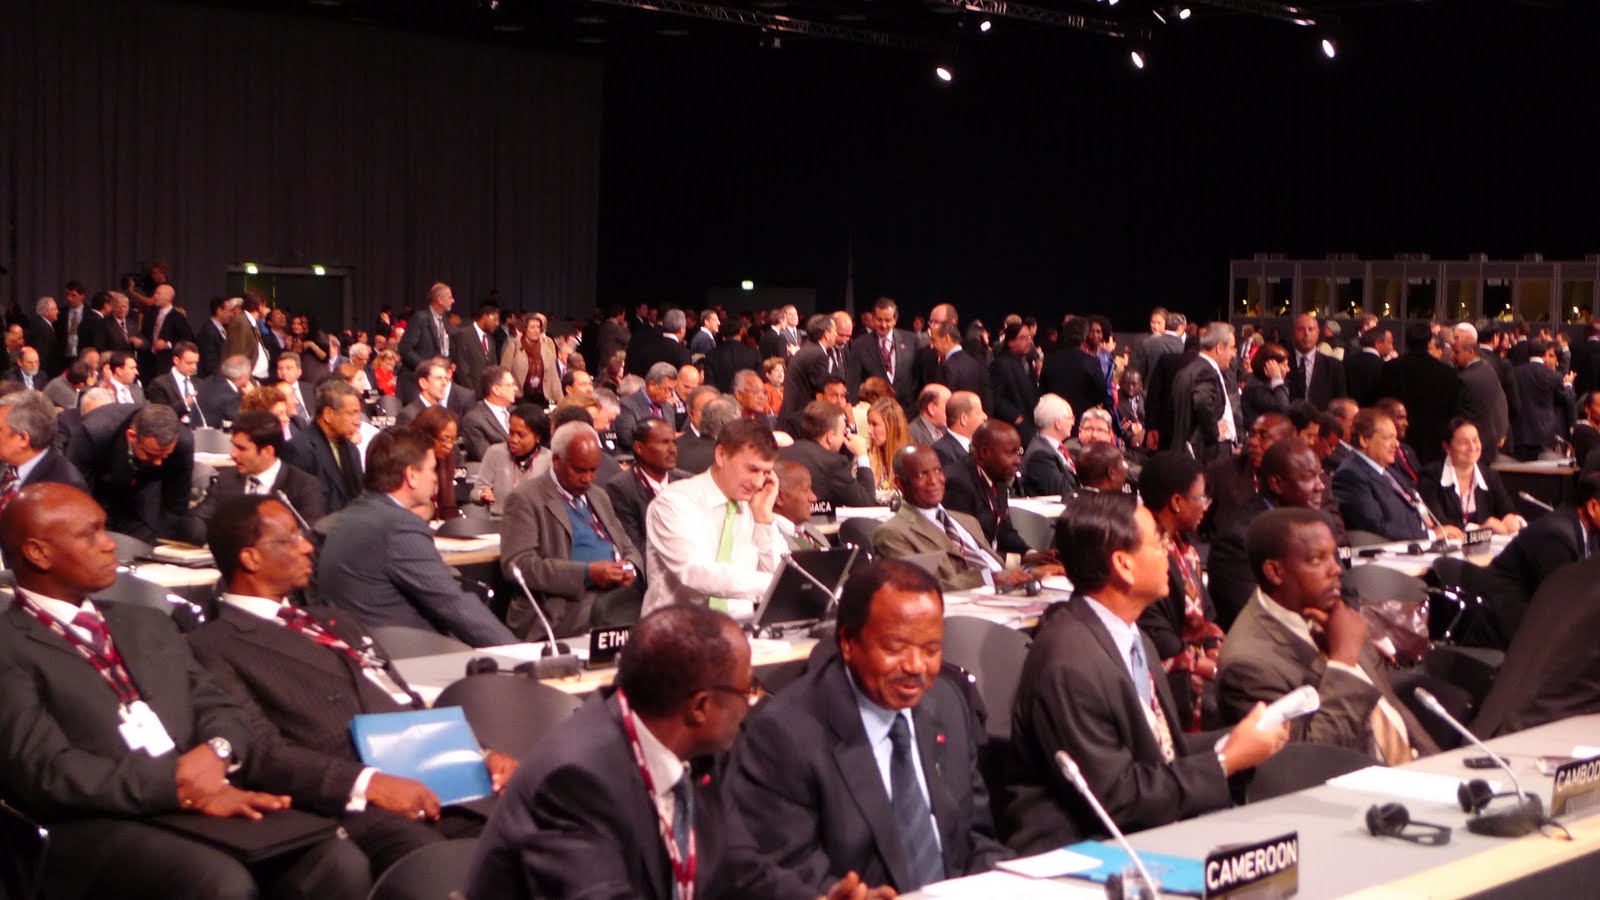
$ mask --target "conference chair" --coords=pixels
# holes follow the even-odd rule
[[[1008,510],[1009,518],[1019,534],[1028,546],[1034,549],[1048,549],[1054,545],[1055,523],[1047,517],[1031,510],[1010,506]]]
[[[168,590],[163,586],[139,577],[128,571],[118,571],[113,584],[91,596],[96,603],[115,603],[158,610],[170,615],[181,632],[188,633],[207,620],[203,608]]]
[[[1361,530],[1348,530],[1345,536],[1350,547],[1361,547],[1387,543],[1391,542],[1389,538],[1379,534]]]
[[[153,549],[153,545],[130,535],[112,531],[106,532],[114,542],[116,549],[116,556],[119,563],[126,564],[131,562],[138,558],[148,556]]]
[[[372,630],[372,637],[386,652],[391,659],[404,659],[456,652],[469,652],[473,649],[468,645],[451,637],[432,631],[401,625],[376,626]]]
[[[38,897],[40,876],[44,858],[49,842],[49,830],[39,824],[5,801],[0,799],[0,897],[17,900],[33,900]]]
[[[840,544],[850,544],[868,551],[872,549],[872,536],[883,523],[869,517],[854,517],[840,521],[837,537]]]
[[[943,658],[972,676],[979,695],[990,714],[987,729],[990,740],[1010,740],[1010,715],[1030,640],[1022,631],[981,618],[969,616],[951,616],[945,619]]]
[[[470,675],[449,684],[433,703],[433,707],[460,706],[480,745],[523,759],[542,738],[572,714],[582,702],[578,697],[521,674],[497,673]]]
[[[445,841],[427,845],[407,854],[378,878],[367,896],[367,900],[442,900],[464,896],[478,838],[465,838]]]
[[[391,421],[398,416],[403,406],[399,397],[391,395],[383,395],[378,398],[377,405],[380,415],[388,417]]]
[[[217,428],[203,427],[193,430],[194,451],[199,453],[229,454],[232,446],[230,433]]]
[[[1373,757],[1343,747],[1301,742],[1291,742],[1270,759],[1254,768],[1245,796],[1245,802],[1249,803],[1264,800],[1320,785],[1333,778],[1377,764]]]

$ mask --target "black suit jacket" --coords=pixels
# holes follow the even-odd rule
[[[246,766],[246,778],[261,790],[292,796],[295,805],[325,815],[342,816],[352,788],[364,766],[355,749],[348,726],[356,714],[387,713],[408,709],[375,685],[346,654],[326,648],[280,624],[269,622],[220,602],[217,615],[187,638],[195,657],[240,704],[255,752]],[[356,619],[323,606],[307,609],[328,630],[354,647],[363,647],[371,638]],[[392,665],[385,668],[401,687],[406,684]]]
[[[1008,352],[1002,352],[991,362],[990,369],[995,405],[990,416],[1015,426],[1025,447],[1031,441],[1035,432],[1033,414],[1040,394],[1029,361]]]
[[[1460,402],[1461,414],[1474,422],[1479,429],[1483,452],[1483,462],[1493,462],[1501,441],[1510,439],[1510,414],[1507,394],[1499,378],[1494,362],[1482,361],[1472,363],[1457,372],[1461,381]],[[1408,432],[1414,443],[1421,439]]]
[[[894,378],[890,379],[883,364],[880,339],[876,332],[869,331],[853,339],[846,352],[847,380],[856,388],[869,377],[881,377],[890,381],[897,401],[905,408],[914,404],[917,388],[915,372],[916,341],[909,331],[897,328],[891,330],[890,337],[894,363]]]
[[[178,812],[176,765],[178,756],[211,737],[227,738],[238,758],[248,764],[253,756],[250,735],[236,702],[194,659],[169,617],[161,611],[113,603],[98,603],[108,631],[143,699],[150,704],[177,748],[159,757],[129,751],[119,733],[118,699],[92,667],[69,644],[16,604],[0,612],[0,734],[0,794],[31,816],[46,823],[87,817],[140,816]]]
[[[490,359],[479,342],[475,322],[468,322],[454,333],[451,343],[451,360],[455,363],[456,369],[454,379],[456,384],[474,392],[478,390],[482,373],[490,363]],[[494,337],[491,333],[488,337],[492,351]]]
[[[54,448],[49,448],[44,451],[43,456],[22,482],[21,486],[25,487],[32,484],[48,482],[67,484],[88,492],[89,487],[80,471],[59,451]]]
[[[218,369],[223,358],[226,341],[225,331],[219,328],[214,320],[208,317],[199,328],[194,337],[200,356],[197,377],[204,378],[214,374]],[[84,326],[80,324],[80,346],[82,346],[82,337]]]
[[[1290,402],[1287,383],[1281,384],[1274,388],[1268,381],[1252,374],[1246,377],[1242,390],[1241,405],[1243,409],[1243,420],[1248,427],[1261,415],[1268,412],[1285,413]]]
[[[499,420],[489,408],[486,401],[478,401],[461,417],[460,436],[466,448],[466,460],[474,462],[481,461],[489,446],[507,441],[508,433],[501,426]]]
[[[324,505],[327,513],[341,511],[360,494],[362,489],[362,471],[360,458],[354,443],[340,439],[339,458],[337,462],[328,438],[320,426],[315,424],[297,435],[284,449],[283,459],[292,465],[316,477],[326,500]]]
[[[1573,395],[1560,374],[1539,362],[1527,361],[1513,369],[1520,398],[1520,414],[1513,419],[1513,442],[1524,448],[1549,448],[1568,435],[1575,419],[1575,404]]]
[[[323,487],[316,477],[285,461],[281,462],[277,475],[271,487],[272,491],[282,491],[302,518],[311,524],[320,519],[327,513]],[[221,467],[205,501],[195,511],[195,516],[207,522],[223,502],[244,494],[246,478],[235,467]]]
[[[219,373],[213,375],[200,383],[196,391],[198,406],[208,425],[219,428],[226,422],[230,422],[238,417],[243,395]]]
[[[162,318],[160,333],[154,333],[159,310],[152,308],[146,311],[141,322],[141,336],[145,345],[139,350],[139,366],[142,378],[147,382],[171,369],[173,362],[173,347],[177,342],[193,340],[193,331],[184,311],[174,307]],[[153,350],[156,339],[166,341],[168,346],[160,351]]]
[[[1174,379],[1171,392],[1172,414],[1170,425],[1172,436],[1171,449],[1188,448],[1195,458],[1207,463],[1221,451],[1219,424],[1226,408],[1231,410],[1236,438],[1241,442],[1245,431],[1239,397],[1224,375],[1219,375],[1209,359],[1195,357]]]
[[[1312,368],[1311,383],[1307,386],[1298,348],[1289,347],[1288,351],[1290,356],[1290,372],[1287,380],[1292,400],[1308,400],[1319,410],[1325,410],[1332,398],[1349,396],[1343,363],[1336,357],[1319,351]]]
[[[678,467],[691,474],[698,474],[708,470],[714,461],[715,441],[697,432],[689,425],[677,439],[678,453]]]
[[[771,358],[788,359],[787,349],[788,343],[784,336],[779,332],[770,327],[761,329],[758,339],[758,353],[762,361]]]
[[[671,900],[676,894],[668,857],[661,841],[658,810],[649,796],[624,731],[616,701],[609,689],[597,694],[540,742],[539,751],[525,760],[507,786],[478,843],[467,891],[468,897],[519,900],[558,897]],[[699,765],[686,776],[694,779],[694,829],[699,857],[694,895],[709,900],[799,900],[816,896],[814,891],[758,854],[739,817],[730,810],[715,767]]]
[[[1076,493],[1078,489],[1078,480],[1052,439],[1036,434],[1027,446],[1022,463],[1022,491],[1025,496],[1060,495],[1064,497]]]
[[[1600,558],[1566,565],[1552,572],[1532,600],[1522,627],[1511,641],[1503,666],[1470,729],[1485,739],[1577,715],[1600,712],[1600,656],[1594,636],[1600,628],[1600,603],[1595,603],[1596,585],[1600,583]]]
[[[809,403],[813,401],[820,390],[822,382],[830,373],[830,359],[827,352],[817,343],[808,341],[787,361],[782,408],[776,411],[781,422],[797,415]]]
[[[987,483],[971,458],[965,461],[944,466],[946,485],[943,504],[946,509],[964,512],[978,520],[986,540],[1003,554],[1012,552],[1024,554],[1033,549],[1023,539],[1010,520],[1007,485],[998,485],[991,501]]]
[[[1155,431],[1158,439],[1158,449],[1170,449],[1173,445],[1173,387],[1178,374],[1197,357],[1197,350],[1163,354],[1155,363],[1151,376],[1146,383],[1146,431]]]
[[[984,410],[989,411],[993,409],[994,399],[989,373],[983,364],[971,353],[965,350],[951,353],[939,367],[938,381],[948,387],[952,393],[959,391],[966,391],[974,393],[981,399]]]
[[[439,331],[435,326],[431,307],[426,306],[409,316],[406,328],[397,348],[402,363],[396,374],[397,380],[397,392],[403,402],[409,403],[414,400],[419,392],[416,374],[421,361],[433,357],[446,356]],[[442,318],[442,329],[448,334],[449,325],[448,314]]]
[[[1411,505],[1358,453],[1350,453],[1333,474],[1333,492],[1346,527],[1382,535],[1390,540],[1423,540],[1429,537],[1425,523]],[[1405,483],[1396,480],[1403,489]]]
[[[702,360],[706,370],[706,382],[714,385],[725,394],[732,394],[734,377],[738,372],[746,369],[760,375],[762,359],[759,352],[738,339],[724,339]]]
[[[645,537],[645,516],[650,502],[656,496],[644,482],[636,467],[618,473],[601,486],[611,503],[612,509],[634,547],[642,552],[647,545]],[[680,469],[674,469],[668,472],[668,483],[690,477],[693,473]]]
[[[1106,628],[1081,596],[1077,596],[1047,616],[1026,658],[1013,711],[1011,756],[1006,783],[1006,805],[1002,829],[1011,847],[1024,854],[1062,847],[1081,839],[1107,836],[1102,825],[1082,796],[1060,773],[1053,756],[1064,748],[1078,764],[1088,785],[1123,831],[1141,830],[1229,806],[1228,784],[1212,746],[1215,734],[1186,735],[1174,729],[1181,723],[1153,643],[1141,636],[1156,696],[1171,730],[1176,760],[1166,763],[1126,666]]]
[[[1449,464],[1447,460],[1425,466],[1420,473],[1419,493],[1429,508],[1441,523],[1464,528],[1474,525],[1481,525],[1490,518],[1500,518],[1517,511],[1515,503],[1496,471],[1480,463],[1477,467],[1484,479],[1486,488],[1474,489],[1474,513],[1469,517],[1463,515],[1460,497],[1454,488],[1446,489],[1439,483],[1444,466]]]
[[[816,441],[802,438],[795,441],[793,445],[779,450],[780,459],[802,463],[811,474],[813,490],[818,500],[838,506],[864,507],[875,505],[875,492],[871,467],[857,466],[854,461],[837,452],[829,451]]]
[[[1595,538],[1591,536],[1587,548],[1577,512],[1566,507],[1540,517],[1523,530],[1483,569],[1467,568],[1467,587],[1484,596],[1486,605],[1481,623],[1459,635],[1461,643],[1503,649],[1508,646],[1524,622],[1532,600],[1545,579],[1562,566],[1595,556]],[[1576,597],[1567,595],[1568,602],[1576,602]]]
[[[25,344],[32,347],[38,352],[40,359],[40,387],[62,371],[64,367],[62,350],[56,339],[55,330],[51,323],[36,315],[31,315],[25,328]]]
[[[947,431],[932,445],[943,465],[964,464],[970,461],[970,454],[951,433]]]
[[[1058,350],[1046,356],[1041,374],[1039,390],[1041,394],[1054,393],[1066,399],[1080,422],[1084,412],[1095,407],[1107,405],[1107,388],[1098,358],[1078,346]]]
[[[761,851],[821,893],[850,871],[858,873],[866,884],[908,889],[908,864],[891,806],[842,658],[832,644],[819,645],[805,674],[749,718],[731,759],[726,789]],[[942,674],[910,713],[927,794],[939,834],[946,875],[952,878],[985,871],[1012,854],[995,839],[986,789],[978,768],[978,750],[984,731],[959,686],[948,674]]]
[[[196,521],[188,515],[194,461],[192,433],[180,428],[175,450],[157,467],[135,465],[130,456],[126,432],[138,408],[128,404],[113,404],[97,409],[84,419],[83,440],[74,440],[69,448],[69,459],[84,475],[93,497],[107,512],[107,530],[120,532],[153,544],[158,538],[169,538],[196,544],[205,543]]]
[[[1343,367],[1349,396],[1363,407],[1374,406],[1381,397],[1379,389],[1384,361],[1376,352],[1368,352],[1364,348],[1347,353],[1343,361]]]

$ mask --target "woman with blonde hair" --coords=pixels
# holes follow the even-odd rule
[[[396,372],[400,361],[399,353],[392,349],[386,348],[377,352],[373,365],[374,376],[377,390],[384,396],[396,396],[397,378]]]
[[[894,490],[893,460],[898,453],[911,443],[908,424],[903,411],[892,395],[873,402],[867,412],[866,419],[869,444],[868,456],[871,464],[876,492],[885,492]]]
[[[508,342],[501,356],[500,364],[512,372],[518,387],[518,395],[524,402],[543,403],[548,406],[559,403],[563,397],[562,376],[556,342],[547,334],[548,320],[544,314],[535,312],[526,317],[520,341]]]
[[[292,440],[293,434],[288,399],[284,391],[275,386],[262,386],[250,390],[242,396],[239,410],[241,413],[253,411],[269,412],[277,418],[283,430],[285,441]]]
[[[768,400],[768,409],[775,413],[782,409],[783,397],[783,389],[786,373],[786,361],[780,357],[770,357],[762,362],[762,369]]]
[[[857,432],[863,434],[867,433],[868,410],[878,401],[884,398],[893,396],[893,389],[887,380],[879,376],[870,376],[862,382],[857,393],[857,402],[852,408],[854,426]]]

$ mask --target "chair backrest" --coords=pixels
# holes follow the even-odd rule
[[[1362,530],[1347,530],[1346,537],[1348,544],[1352,547],[1359,547],[1390,543],[1390,539],[1382,535]]]
[[[437,536],[442,537],[464,539],[499,533],[499,523],[493,519],[470,516],[466,516],[448,520],[442,523],[436,532]]]
[[[1021,631],[984,619],[967,616],[950,616],[945,621],[943,656],[945,661],[961,667],[974,677],[977,689],[988,712],[988,730],[991,738],[1004,739],[1010,736],[1011,711],[1030,640]]]
[[[231,451],[231,433],[217,428],[204,427],[192,431],[195,452],[227,454]]]
[[[883,523],[869,517],[851,517],[839,523],[838,539],[841,544],[851,544],[870,552],[872,548],[872,536]]]
[[[447,686],[433,703],[434,707],[460,706],[480,745],[522,759],[552,729],[571,715],[582,704],[579,698],[529,677],[511,674],[481,674],[464,677]]]
[[[1330,779],[1376,764],[1375,759],[1368,755],[1337,746],[1299,742],[1292,742],[1267,761],[1254,769],[1246,794],[1246,802],[1255,802],[1320,785]]]
[[[1031,510],[1010,506],[1008,511],[1011,522],[1025,542],[1030,548],[1042,550],[1054,546],[1055,523],[1050,518]]]
[[[372,631],[373,637],[392,659],[403,659],[455,652],[470,652],[472,647],[451,637],[436,632],[408,626],[390,625],[374,627]]]
[[[379,877],[367,896],[367,900],[442,900],[465,893],[478,838],[467,838],[432,843],[413,851],[402,858]]]
[[[1353,595],[1362,601],[1383,600],[1396,600],[1422,602],[1428,598],[1426,586],[1421,579],[1381,565],[1358,565],[1345,572],[1342,578],[1342,585],[1347,595]]]
[[[397,396],[389,395],[384,395],[379,397],[377,404],[381,414],[392,418],[398,416],[402,408],[402,404]]]
[[[132,536],[117,532],[107,532],[115,544],[117,560],[122,563],[127,563],[139,557],[148,555],[152,549],[151,544]]]

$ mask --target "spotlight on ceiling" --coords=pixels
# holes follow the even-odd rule
[[[980,32],[986,33],[990,31],[992,27],[992,21],[985,19],[979,22],[978,28]]]
[[[939,80],[944,83],[949,83],[953,81],[953,70],[946,66],[940,65],[935,68],[934,73]]]
[[[1186,21],[1192,17],[1192,10],[1186,6],[1180,6],[1177,10],[1177,17],[1181,20]]]
[[[1157,9],[1152,9],[1151,13],[1154,18],[1164,25],[1168,24],[1166,17]]]
[[[1336,58],[1338,51],[1337,44],[1330,38],[1323,38],[1320,42],[1321,51],[1326,58],[1330,60]]]
[[[1136,69],[1143,70],[1146,65],[1146,60],[1144,54],[1139,50],[1134,50],[1130,52],[1130,60],[1132,64]]]

